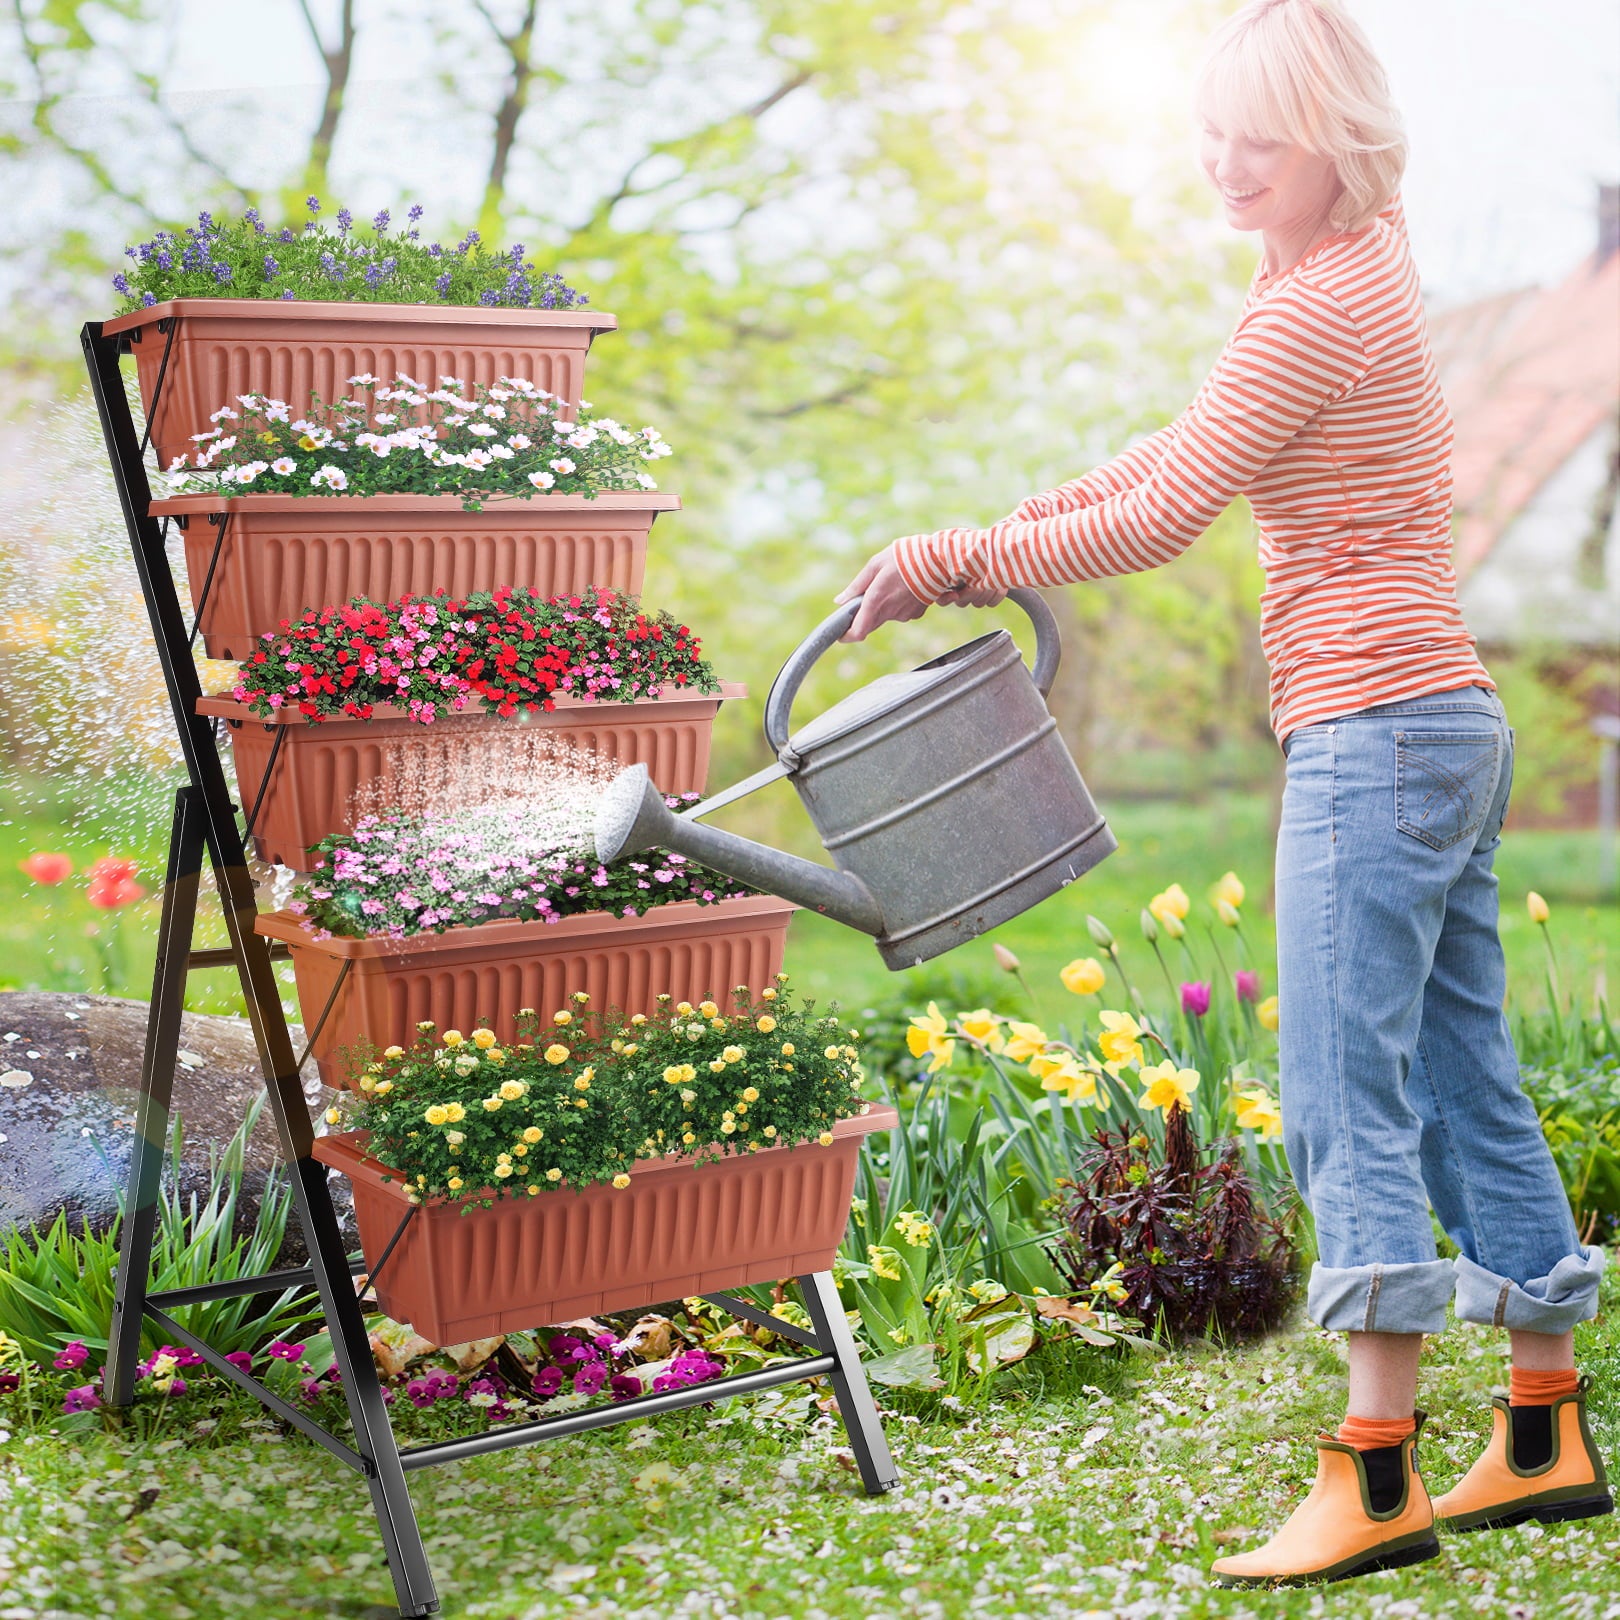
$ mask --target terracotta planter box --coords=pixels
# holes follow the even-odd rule
[[[542,727],[586,751],[628,765],[645,762],[656,785],[668,795],[702,792],[707,774],[712,723],[722,700],[747,694],[743,686],[725,682],[719,695],[704,696],[671,689],[666,695],[629,704],[560,699],[554,711],[504,719],[479,711],[445,715],[427,726],[407,719],[402,708],[380,704],[372,720],[331,719],[312,723],[297,714],[267,722],[228,696],[198,699],[197,713],[226,720],[245,812],[253,809],[278,731],[286,732],[254,823],[253,840],[260,858],[300,870],[311,869],[310,847],[326,836],[352,828],[351,799],[357,790],[401,770],[432,770],[485,737],[496,738],[530,727]]]
[[[581,393],[586,352],[595,333],[616,328],[614,315],[591,311],[186,297],[128,313],[103,324],[104,335],[125,337],[134,355],[143,407],[149,415],[167,338],[157,323],[177,320],[152,436],[161,468],[196,449],[192,436],[207,430],[211,413],[249,391],[286,400],[298,413],[308,408],[312,391],[329,403],[349,393],[347,378],[367,371],[389,381],[402,371],[435,388],[443,375],[490,384],[502,375],[528,379],[577,406]]]
[[[640,595],[649,533],[658,512],[679,509],[679,497],[665,492],[613,492],[597,496],[547,495],[492,503],[482,511],[466,512],[457,496],[395,495],[332,497],[192,495],[152,502],[153,515],[177,517],[183,528],[186,566],[194,612],[208,589],[200,632],[209,658],[240,661],[251,654],[261,636],[308,610],[364,597],[380,602],[444,592],[456,597],[502,585],[530,588],[542,596],[575,594],[593,585]]]
[[[346,961],[351,964],[313,1047],[322,1081],[336,1089],[348,1084],[340,1050],[363,1039],[378,1047],[410,1044],[422,1019],[466,1031],[483,1023],[503,1035],[520,1009],[555,1010],[575,991],[586,991],[597,1009],[649,1010],[659,992],[696,1003],[708,997],[726,1003],[734,986],[764,989],[781,969],[793,904],[771,896],[752,896],[705,905],[690,901],[667,904],[634,919],[597,912],[557,921],[499,921],[396,940],[336,936],[318,941],[300,919],[285,911],[259,915],[256,931],[289,946],[305,1029],[317,1024]]]
[[[624,1190],[602,1185],[498,1202],[462,1215],[457,1204],[429,1202],[418,1211],[385,1265],[377,1294],[382,1312],[441,1345],[830,1269],[847,1222],[860,1148],[865,1135],[896,1127],[899,1115],[888,1105],[872,1105],[864,1115],[836,1123],[833,1143],[773,1148],[699,1165],[676,1159],[638,1161]],[[313,1156],[351,1179],[362,1250],[374,1264],[409,1207],[402,1183],[364,1152],[362,1132],[317,1138]]]

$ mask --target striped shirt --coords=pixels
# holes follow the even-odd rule
[[[903,538],[893,550],[902,579],[916,596],[930,602],[959,584],[1046,586],[1141,571],[1168,563],[1189,546],[1238,494],[1246,496],[1256,517],[1266,581],[1261,603],[1261,637],[1271,676],[1271,721],[1280,741],[1296,728],[1362,709],[1474,684],[1493,688],[1459,610],[1451,553],[1451,418],[1441,392],[1398,196],[1367,229],[1328,236],[1291,269],[1269,276],[1257,269],[1236,328],[1193,402],[1177,420],[1082,478],[1026,499],[1008,518],[983,530],[956,528]]]

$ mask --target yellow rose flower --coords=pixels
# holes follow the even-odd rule
[[[695,1142],[696,1139],[694,1133],[690,1131],[685,1131],[682,1136],[683,1143],[689,1145]]]
[[[708,1064],[709,1071],[716,1074],[723,1073],[728,1066],[723,1058],[716,1058]]]
[[[761,992],[761,999],[767,1002],[773,1001],[777,999],[778,993],[776,989],[768,987]]]
[[[397,1059],[404,1056],[404,1049],[397,1045],[391,1045],[385,1049],[384,1055],[385,1059]]]
[[[697,1009],[701,1016],[711,1020],[719,1016],[719,1006],[711,1000],[703,1000]]]
[[[482,1105],[485,1111],[493,1112],[499,1110],[503,1105],[503,1099],[498,1095],[483,1098]]]
[[[637,1027],[644,1025],[647,1021],[647,1015],[641,1013],[637,1013],[631,1017],[630,1022],[632,1026]]]
[[[445,1106],[436,1104],[428,1107],[424,1113],[424,1119],[429,1125],[438,1126],[446,1123],[448,1119],[448,1111]]]
[[[675,1010],[678,1015],[684,1017],[691,1015],[694,1011],[692,1004],[683,1000],[676,1004]]]
[[[1105,971],[1096,959],[1087,957],[1073,960],[1060,970],[1060,979],[1066,989],[1076,994],[1095,994],[1102,989],[1106,981]]]
[[[546,1178],[548,1181],[555,1182],[561,1179],[563,1173],[560,1168],[554,1167],[546,1171]]]
[[[1259,1003],[1255,1009],[1257,1019],[1265,1029],[1275,1031],[1279,1027],[1279,1012],[1278,997],[1272,994]]]
[[[734,1133],[737,1129],[737,1125],[735,1119],[725,1119],[721,1121],[720,1129],[721,1133],[727,1135]]]
[[[567,1026],[573,1022],[573,1014],[564,1008],[554,1013],[552,1021],[557,1026]]]
[[[1150,900],[1148,908],[1161,923],[1172,917],[1179,921],[1187,916],[1190,909],[1190,899],[1180,885],[1174,883]]]
[[[529,1152],[529,1147],[521,1142],[515,1144],[512,1150],[513,1156],[520,1159],[526,1157]]]
[[[793,1042],[784,1042],[781,1047],[781,1052],[783,1056],[791,1057],[795,1054],[796,1048]]]
[[[612,1186],[617,1189],[623,1189],[628,1187],[631,1182],[631,1178],[629,1174],[621,1172],[612,1178]]]
[[[830,1060],[837,1060],[840,1056],[840,1050],[838,1046],[834,1045],[830,1045],[824,1049],[824,1057]]]
[[[465,1119],[465,1107],[459,1102],[453,1102],[445,1106],[446,1118],[448,1123],[458,1123]]]
[[[774,1138],[778,1135],[777,1127],[770,1125],[763,1128],[763,1134],[768,1138]]]
[[[342,1118],[342,1113],[337,1107],[332,1107],[327,1109],[324,1116],[327,1124],[331,1125],[335,1125],[341,1122]]]
[[[464,1133],[457,1131],[446,1131],[445,1140],[448,1145],[452,1147],[458,1147],[464,1142],[465,1138]]]
[[[442,1039],[444,1045],[452,1048],[456,1048],[462,1045],[464,1041],[462,1033],[454,1029],[444,1031]]]
[[[362,1075],[358,1083],[362,1092],[371,1092],[374,1088],[376,1084],[375,1078],[369,1074]]]
[[[447,1182],[448,1189],[452,1191],[458,1190],[464,1185],[462,1177],[457,1176],[450,1178]]]
[[[732,1045],[724,1048],[721,1056],[728,1063],[742,1062],[746,1055],[744,1049]]]
[[[817,1138],[820,1145],[827,1146],[832,1145],[834,1139],[832,1131],[823,1131]]]
[[[560,1044],[555,1043],[547,1047],[543,1055],[546,1062],[555,1066],[566,1062],[571,1055],[570,1049]]]
[[[513,1165],[509,1162],[507,1163],[498,1163],[495,1167],[493,1174],[498,1179],[502,1179],[509,1178],[513,1173]]]
[[[496,1037],[493,1031],[485,1027],[481,1027],[473,1030],[471,1038],[476,1046],[486,1050],[496,1044]]]
[[[776,1027],[776,1020],[771,1015],[767,1014],[761,1016],[756,1022],[756,1028],[762,1033],[771,1033]]]
[[[522,1097],[526,1092],[528,1088],[524,1081],[516,1079],[511,1079],[502,1083],[499,1089],[499,1094],[505,1101],[514,1101]]]
[[[757,1101],[760,1094],[756,1087],[748,1086],[742,1093],[742,1101],[750,1103]]]
[[[522,1141],[531,1145],[540,1141],[544,1133],[537,1127],[531,1125],[522,1132]]]
[[[375,1083],[374,1094],[378,1096],[383,1096],[393,1089],[393,1081],[386,1079],[379,1081]]]

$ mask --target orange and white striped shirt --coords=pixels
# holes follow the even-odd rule
[[[1242,493],[1257,520],[1265,578],[1260,631],[1271,674],[1271,721],[1277,735],[1365,708],[1471,684],[1493,687],[1459,610],[1451,553],[1453,424],[1439,384],[1398,196],[1368,228],[1327,237],[1293,268],[1270,277],[1257,270],[1236,328],[1194,401],[1178,419],[1088,475],[1025,500],[1010,517],[983,530],[955,528],[898,540],[894,557],[908,589],[927,602],[960,584],[1045,586],[1146,570],[1174,560]]]

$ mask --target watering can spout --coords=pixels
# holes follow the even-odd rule
[[[622,771],[610,784],[600,804],[595,823],[597,858],[604,863],[651,848],[670,849],[727,875],[821,913],[876,938],[885,930],[882,910],[865,883],[851,873],[824,867],[672,812],[652,782],[645,765],[638,764]]]

